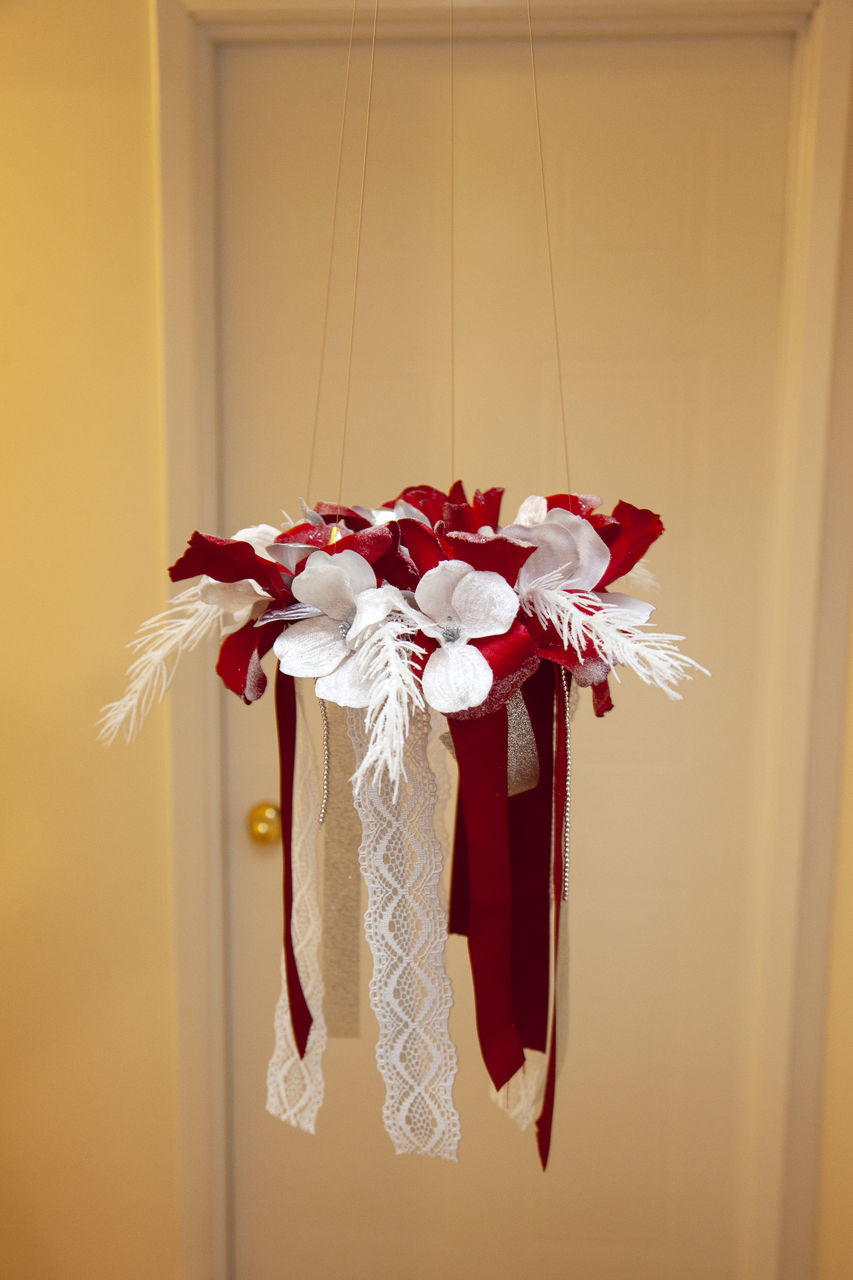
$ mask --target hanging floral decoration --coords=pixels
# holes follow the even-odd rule
[[[296,678],[313,678],[318,699],[345,707],[357,758],[352,791],[364,830],[359,859],[369,891],[365,930],[375,958],[370,1001],[380,1023],[377,1059],[386,1084],[385,1123],[396,1149],[455,1159],[460,1129],[451,1094],[457,1056],[446,1025],[452,996],[443,961],[447,931],[467,936],[481,1052],[498,1100],[523,1127],[534,1120],[543,1168],[549,1153],[556,1072],[556,981],[561,906],[568,888],[570,760],[570,687],[589,688],[596,717],[612,709],[610,678],[625,668],[677,699],[679,681],[702,669],[678,650],[679,637],[650,630],[651,605],[611,588],[619,578],[644,574],[639,561],[664,530],[658,514],[621,501],[605,516],[596,497],[566,493],[526,499],[510,526],[499,527],[502,489],[477,490],[470,502],[460,481],[447,494],[427,485],[412,486],[376,510],[319,502],[283,531],[261,524],[224,539],[196,532],[169,572],[174,583],[196,580],[139,631],[126,694],[101,713],[101,737],[133,736],[151,703],[167,689],[181,655],[213,633],[222,637],[216,669],[227,688],[251,704],[267,689],[262,659],[274,652],[284,859],[283,988],[276,1019],[276,1047],[268,1078],[268,1108],[311,1132],[322,1095],[322,1055],[326,1040],[316,937],[315,811],[293,823],[298,770]],[[449,910],[441,905],[438,887],[443,858],[434,815],[436,789],[426,748],[436,732],[443,735],[455,758],[458,785]]]

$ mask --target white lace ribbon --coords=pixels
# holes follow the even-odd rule
[[[427,759],[429,717],[423,710],[414,713],[405,746],[405,778],[396,796],[386,774],[375,783],[363,782],[355,798],[362,824],[360,864],[369,893],[364,929],[375,961],[369,996],[380,1027],[376,1059],[387,1090],[382,1116],[397,1153],[414,1153],[456,1160],[461,1125],[451,1097],[458,1057],[447,1027],[453,995],[444,964],[447,925],[437,892],[443,857],[433,829],[437,786]],[[365,758],[369,743],[363,711],[349,711],[348,724],[358,764]]]
[[[313,1019],[304,1057],[300,1058],[293,1033],[287,991],[283,950],[281,965],[282,988],[275,1012],[275,1043],[267,1074],[267,1111],[281,1120],[310,1133],[314,1133],[316,1117],[324,1096],[322,1061],[327,1039],[327,1030],[323,1015],[323,981],[319,950],[322,923],[318,900],[318,879],[315,847],[319,802],[312,757],[306,733],[304,745],[298,747],[295,767],[292,860],[293,890],[292,937],[301,984]]]

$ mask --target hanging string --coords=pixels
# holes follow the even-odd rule
[[[366,107],[359,203],[356,234],[354,274],[345,388],[345,399],[343,417],[337,497],[337,504],[341,503],[349,411],[354,338],[360,268],[360,251],[363,216],[374,79],[374,70],[379,0],[374,0],[374,6],[371,36],[367,102]]]
[[[338,215],[339,210],[343,152],[349,97],[349,90],[355,27],[358,0],[353,0],[347,52],[345,79],[339,135],[330,243],[324,305],[319,368],[306,484],[304,497],[307,502],[311,503],[313,471],[315,461],[321,400],[325,368],[332,277]]]
[[[559,399],[566,485],[570,490],[570,473],[568,453],[568,432],[552,242],[550,210],[545,169],[531,0],[525,0],[533,101],[536,126],[539,174],[542,199]],[[361,242],[374,80],[375,55],[379,0],[374,0],[370,48],[370,59],[355,250],[355,261],[345,384],[345,393],[336,502],[341,503],[347,441],[355,326],[361,259]],[[449,1],[450,138],[450,442],[451,481],[455,477],[456,429],[455,252],[455,145],[454,0]],[[327,347],[329,306],[341,180],[343,147],[346,123],[355,21],[358,0],[354,0],[349,35],[344,96],[336,171],[331,244],[327,276],[319,374],[306,489],[310,499],[311,484],[316,453],[321,395]]]
[[[450,216],[450,246],[449,273],[450,307],[449,342],[450,350],[450,470],[449,485],[456,480],[455,454],[456,450],[455,425],[456,408],[455,331],[455,304],[456,300],[455,281],[455,107],[454,84],[454,0],[450,0],[449,21],[449,118],[450,140],[450,189],[449,194]]]
[[[554,274],[550,215],[545,172],[534,38],[531,8],[531,0],[525,0],[528,34],[533,100],[536,123],[540,181],[542,197],[554,337],[559,393],[563,448],[567,492],[571,492],[569,471],[567,423],[560,343],[557,299]]]

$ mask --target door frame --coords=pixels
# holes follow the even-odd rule
[[[796,39],[781,358],[778,446],[772,476],[778,513],[796,507],[817,514],[796,532],[780,523],[763,576],[771,597],[784,603],[777,644],[756,670],[756,696],[775,725],[775,751],[755,781],[762,798],[761,856],[751,888],[754,919],[752,1008],[744,1011],[752,1030],[743,1093],[744,1156],[737,1274],[741,1280],[803,1280],[814,1272],[825,1008],[844,697],[820,696],[820,688],[845,689],[847,640],[827,645],[827,634],[839,635],[839,608],[822,589],[821,566],[831,562],[837,578],[839,553],[853,567],[850,538],[840,546],[828,506],[845,452],[844,432],[834,430],[831,396],[853,25],[853,0],[614,0],[557,2],[537,5],[537,33],[625,35],[790,33]],[[177,556],[190,528],[220,533],[214,194],[214,81],[216,45],[236,41],[342,37],[349,18],[307,0],[155,0],[152,41],[156,61],[161,244],[162,356],[169,550]],[[170,695],[172,811],[182,1242],[184,1280],[223,1280],[230,1275],[226,1002],[220,696],[209,674],[208,653],[187,661]],[[447,28],[447,7],[395,8],[383,20],[384,34],[419,36]],[[466,10],[460,3],[456,27],[471,37],[513,29],[514,21],[495,8]],[[810,768],[811,743],[836,743],[836,759]],[[795,609],[789,582],[799,583]]]

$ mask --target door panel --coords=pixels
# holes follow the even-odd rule
[[[381,1126],[382,1097],[364,975],[360,1039],[329,1042],[325,1099],[315,1138],[285,1129],[264,1113],[264,1082],[279,975],[279,862],[248,844],[243,815],[276,786],[271,700],[248,709],[229,703],[226,727],[232,1209],[237,1280],[295,1275],[376,1277],[576,1276],[588,1280],[716,1280],[737,1274],[736,1241],[744,1219],[745,1122],[759,976],[753,949],[764,814],[754,780],[771,735],[754,695],[754,659],[770,641],[770,613],[756,572],[773,530],[795,518],[779,509],[773,479],[793,39],[767,37],[551,40],[540,45],[537,64],[573,489],[660,510],[668,532],[653,553],[660,629],[686,633],[685,649],[716,673],[687,687],[683,704],[630,681],[614,686],[615,713],[597,722],[584,701],[575,720],[569,1044],[558,1089],[554,1147],[548,1175],[539,1173],[533,1140],[494,1109],[477,1049],[462,945],[449,943],[460,1067],[455,1096],[464,1127],[458,1167],[394,1155]],[[298,498],[336,497],[346,388],[368,48],[357,46],[353,68],[313,474],[306,492],[317,393],[346,49],[339,43],[224,44],[216,53],[220,368],[225,530],[298,513]],[[506,484],[505,523],[525,495],[564,488],[559,398],[528,53],[523,40],[459,42],[456,51],[456,470],[471,487]],[[448,45],[389,39],[377,47],[343,478],[344,502],[379,503],[414,481],[446,486],[450,477]]]

